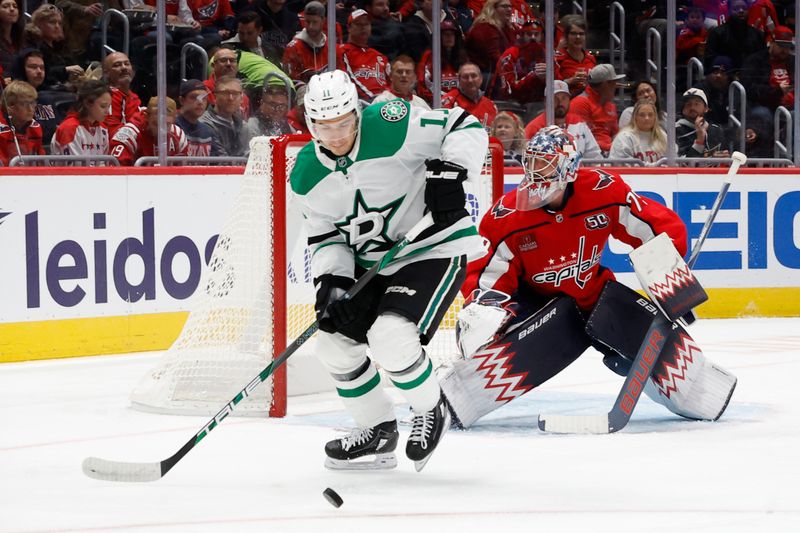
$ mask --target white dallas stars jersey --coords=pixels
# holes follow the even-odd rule
[[[424,201],[426,160],[437,158],[450,161],[468,168],[469,180],[478,179],[488,147],[488,137],[476,119],[460,108],[429,110],[413,107],[401,99],[368,106],[363,112],[355,145],[348,155],[332,159],[320,150],[318,142],[309,143],[300,151],[290,177],[291,187],[303,213],[313,255],[311,272],[315,278],[326,273],[354,277],[354,263],[368,269],[374,264],[423,217],[426,209]],[[470,259],[482,255],[484,248],[470,217],[465,217],[452,225],[438,231],[426,231],[396,259],[407,258],[402,264],[425,259],[444,258],[466,255]],[[382,272],[390,275],[402,266],[395,262]]]

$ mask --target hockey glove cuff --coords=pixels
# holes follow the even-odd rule
[[[357,318],[357,309],[351,299],[341,299],[347,290],[355,283],[352,278],[330,274],[325,274],[316,279],[314,284],[317,288],[315,308],[320,330],[330,333],[336,332]]]
[[[426,185],[424,197],[425,203],[437,224],[449,225],[469,214],[464,207],[466,202],[463,183],[467,178],[467,169],[455,163],[438,159],[428,159],[426,163]]]

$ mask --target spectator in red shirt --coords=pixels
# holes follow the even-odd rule
[[[440,26],[441,50],[441,90],[443,94],[457,87],[458,81],[458,69],[466,60],[466,53],[462,46],[462,35],[455,23],[450,20],[443,20]],[[429,48],[423,53],[421,61],[417,66],[417,93],[428,102],[432,102],[433,75],[432,52]]]
[[[112,98],[111,111],[104,121],[111,138],[123,124],[129,121],[139,112],[141,101],[138,95],[130,89],[134,74],[134,69],[127,55],[121,52],[115,52],[106,56],[103,62],[103,74],[108,82],[111,92]]]
[[[484,127],[488,127],[494,120],[498,111],[493,101],[484,96],[480,88],[483,82],[481,71],[475,63],[467,62],[460,66],[458,87],[445,94],[442,100],[442,108],[452,108],[457,105],[475,116]]]
[[[483,74],[489,76],[495,67],[499,58],[505,50],[515,42],[516,33],[511,23],[512,5],[511,0],[487,0],[466,36],[465,43],[465,48],[471,61],[477,64]]]
[[[337,68],[347,73],[356,85],[360,99],[371,102],[375,96],[385,90],[389,86],[387,81],[389,62],[387,57],[376,50],[368,47],[368,42],[371,32],[371,23],[368,13],[362,9],[357,9],[348,17],[348,43],[337,46]]]
[[[566,81],[570,88],[570,92],[573,97],[583,92],[586,87],[588,73],[596,64],[596,59],[586,48],[586,37],[587,27],[585,19],[579,15],[565,15],[560,22],[566,41],[566,46],[555,53],[555,78]]]
[[[37,101],[37,91],[27,82],[16,80],[8,84],[3,91],[3,97],[0,101],[0,153],[0,162],[7,167],[10,160],[17,156],[36,155],[46,155],[42,141],[42,128],[34,118]]]
[[[795,49],[794,34],[790,28],[783,26],[776,26],[767,49],[751,54],[746,58],[739,76],[747,92],[747,96],[751,106],[764,106],[771,116],[778,106],[782,105],[791,110],[794,104],[794,86],[795,78],[793,56]]]
[[[588,79],[589,85],[583,94],[574,98],[571,104],[571,111],[589,126],[598,144],[605,156],[610,149],[613,139],[619,130],[617,108],[613,100],[618,80],[623,79],[625,75],[616,73],[612,64],[599,64],[590,70]]]
[[[771,0],[756,0],[749,6],[747,20],[748,24],[764,33],[767,37],[771,37],[772,33],[778,24],[779,20],[776,10]]]
[[[192,18],[200,25],[200,30],[202,34],[212,37],[212,39],[204,42],[207,47],[212,44],[219,44],[223,39],[227,39],[231,36],[236,25],[236,19],[229,0],[187,0],[187,4],[191,11]]]
[[[494,98],[505,100],[510,99],[522,104],[543,100],[546,74],[545,51],[541,44],[534,39],[534,35],[540,34],[540,22],[533,20],[524,23],[518,34],[517,44],[507,49],[500,57],[497,63],[493,81],[489,83],[490,93]]]
[[[111,155],[117,158],[121,166],[131,166],[141,157],[154,156],[158,155],[158,97],[152,97],[148,103],[147,108],[118,130],[111,141]],[[177,109],[175,101],[170,98],[166,98],[167,141],[168,156],[185,156],[188,152],[188,143],[184,133],[175,123]]]
[[[705,26],[705,13],[701,8],[695,7],[690,7],[687,14],[686,24],[681,30],[676,39],[676,60],[678,65],[686,65],[691,57],[699,57],[702,61],[705,51],[705,47],[708,35],[708,31]]]
[[[307,83],[312,76],[327,68],[328,43],[326,35],[323,31],[323,26],[326,19],[325,7],[318,1],[312,0],[304,8],[304,16],[305,28],[295,36],[286,48],[283,57],[283,65],[286,72],[292,80],[298,80]]]
[[[400,98],[407,101],[413,106],[417,106],[430,111],[429,105],[421,98],[414,93],[414,87],[416,83],[415,68],[414,60],[409,56],[403,54],[398,56],[390,63],[390,86],[373,100],[373,103],[378,102],[384,102]]]

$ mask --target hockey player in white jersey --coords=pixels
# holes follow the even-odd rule
[[[488,145],[487,135],[476,119],[460,108],[429,110],[410,107],[407,102],[396,100],[360,108],[355,87],[343,71],[331,71],[311,78],[304,100],[308,126],[315,140],[300,151],[289,181],[301,207],[312,251],[312,273],[317,292],[315,309],[319,320],[318,355],[335,381],[337,391],[358,427],[349,435],[326,443],[326,467],[336,469],[392,468],[398,464],[394,453],[399,437],[393,404],[382,385],[376,362],[411,405],[414,416],[405,454],[421,470],[450,424],[449,414],[425,347],[464,280],[467,261],[483,254],[483,242],[465,208],[464,180],[479,176]],[[345,292],[428,212],[435,222],[350,300],[339,299]]]

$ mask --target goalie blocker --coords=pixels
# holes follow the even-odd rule
[[[573,299],[563,296],[552,300],[528,318],[511,326],[499,339],[491,342],[466,359],[459,360],[440,377],[440,383],[449,403],[454,422],[464,428],[471,426],[475,421],[553,377],[574,361],[591,345],[604,354],[604,363],[620,375],[626,376],[658,310],[652,302],[616,281],[609,281],[587,321],[582,317]],[[716,420],[721,416],[727,406],[736,384],[736,377],[707,359],[692,338],[682,327],[675,324],[649,379],[643,379],[645,394],[674,413],[689,419]]]

